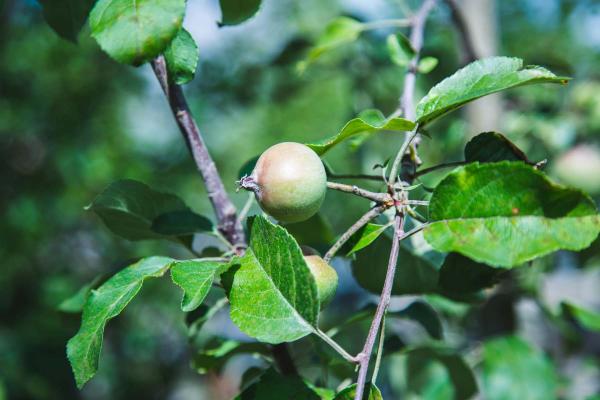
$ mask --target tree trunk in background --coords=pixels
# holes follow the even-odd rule
[[[498,24],[496,12],[496,0],[461,0],[460,4],[476,54],[481,58],[498,55]],[[479,133],[487,131],[496,131],[500,130],[500,126],[502,110],[502,98],[498,93],[478,100],[466,107],[466,115],[469,126],[468,136],[471,137]]]

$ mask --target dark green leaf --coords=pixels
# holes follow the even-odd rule
[[[86,20],[96,0],[40,0],[43,10],[44,17],[49,26],[59,35],[64,38],[76,43],[78,35]]]
[[[458,253],[449,253],[446,257],[439,273],[439,278],[438,285],[441,292],[446,294],[463,295],[473,293],[492,286],[498,282],[503,271],[472,260]]]
[[[483,368],[482,385],[483,397],[488,400],[523,399],[557,399],[557,393],[558,379],[552,363],[541,353],[533,349],[528,343],[517,337],[511,336],[493,339],[485,343],[483,347]]]
[[[427,74],[437,67],[438,63],[438,59],[434,57],[423,57],[419,62],[417,68],[418,72],[422,74]]]
[[[284,376],[278,374],[275,370],[271,368],[261,376],[259,381],[250,386],[234,399],[237,400],[282,400],[283,398],[291,400],[320,400],[320,398],[298,375]]]
[[[192,366],[199,374],[204,374],[210,371],[219,372],[226,363],[233,357],[240,354],[249,354],[258,356],[262,355],[267,356],[271,354],[270,350],[266,345],[256,342],[240,342],[233,340],[218,340],[195,354],[192,360]]]
[[[211,287],[214,279],[224,264],[221,263],[199,259],[193,260],[182,261],[175,263],[171,270],[171,276],[174,283],[181,287],[184,292],[181,305],[183,311],[188,312],[193,311],[203,302]]]
[[[237,25],[249,19],[257,13],[261,5],[261,0],[220,0],[220,6],[222,13],[222,19],[219,25]]]
[[[211,232],[213,228],[212,222],[207,218],[197,214],[188,209],[185,210],[171,211],[159,215],[152,220],[151,230],[161,235],[168,236],[180,236],[189,235],[200,232]]]
[[[393,131],[399,131],[403,132],[410,131],[415,127],[415,123],[402,118],[397,118],[387,119],[377,110],[369,110],[369,113],[363,113],[357,118],[351,120],[342,128],[340,132],[335,135],[313,143],[306,144],[318,154],[322,156],[334,146],[358,134],[366,132]]]
[[[475,377],[471,369],[456,351],[442,346],[434,346],[430,345],[421,347],[406,349],[401,352],[409,357],[409,364],[422,364],[423,361],[436,361],[442,364],[446,369],[454,388],[454,400],[466,400],[472,398],[478,391]]]
[[[578,322],[582,326],[586,329],[593,331],[600,332],[600,313],[593,311],[571,303],[563,302],[562,307],[572,315]]]
[[[419,323],[428,333],[431,337],[440,340],[443,338],[443,330],[441,322],[438,315],[430,305],[422,301],[415,301],[401,311],[387,313],[388,317],[395,317],[411,319]]]
[[[72,367],[77,385],[80,389],[97,371],[99,357],[101,349],[104,329],[108,320],[117,316],[137,294],[146,278],[162,276],[174,260],[166,257],[150,257],[141,260],[116,274],[89,295],[83,310],[81,327],[76,335],[70,339],[67,345],[67,355]]]
[[[255,156],[243,164],[238,173],[238,179],[241,179],[242,177],[251,175],[252,172],[260,156]]]
[[[191,81],[194,77],[197,66],[199,55],[198,47],[189,32],[182,28],[165,50],[164,54],[169,76],[172,81],[178,85],[182,85]]]
[[[484,132],[471,139],[467,144],[464,151],[465,159],[468,162],[487,162],[510,161],[522,161],[531,164],[524,153],[515,145],[502,134],[495,132]]]
[[[365,385],[365,387],[362,399],[364,400],[383,400],[380,390],[373,384],[369,383]],[[334,400],[354,400],[356,393],[356,384],[352,384],[339,392],[336,396]]]
[[[192,340],[198,335],[205,323],[224,307],[228,302],[227,298],[223,297],[214,304],[210,306],[203,304],[201,305],[192,312],[186,315],[186,322],[188,325],[188,335]]]
[[[362,23],[353,19],[346,17],[338,17],[329,23],[325,29],[324,33],[318,38],[316,44],[310,51],[306,60],[300,63],[300,70],[303,70],[307,68],[309,64],[313,62],[325,53],[342,45],[353,42],[358,38],[364,27]]]
[[[421,325],[430,336],[435,339],[442,339],[443,335],[443,329],[439,317],[434,309],[430,305],[423,301],[417,300],[401,310],[397,311],[387,311],[386,318],[410,319]],[[343,330],[359,322],[367,320],[371,320],[376,311],[376,307],[372,305],[368,305],[336,327],[328,331],[329,336],[334,336]]]
[[[231,305],[230,311],[232,320],[243,332],[264,342],[277,343],[296,340],[315,331],[320,304],[318,299],[316,284],[304,260],[301,250],[293,238],[284,228],[275,225],[262,217],[255,217],[252,223],[250,245],[244,256],[238,259],[223,281],[224,286],[228,289],[228,295]]]
[[[439,251],[455,251],[486,264],[504,267],[512,267],[560,249],[580,250],[588,246],[600,232],[600,218],[592,200],[581,192],[554,184],[538,170],[519,162],[477,163],[458,168],[447,176],[436,188],[431,199],[429,208],[431,224],[425,228],[425,239]]]
[[[400,33],[390,34],[386,39],[388,53],[392,62],[401,67],[406,67],[415,55],[416,53],[411,44],[409,39],[404,35]]]
[[[434,251],[424,242],[422,234],[418,233],[401,242],[397,268],[392,291],[393,295],[432,293],[437,291],[438,271],[443,261],[443,255]],[[352,264],[352,272],[359,285],[373,293],[380,293],[385,277],[391,246],[391,239],[386,235],[382,235],[369,246],[356,254],[356,259]]]
[[[101,48],[117,61],[125,64],[140,65],[162,53],[180,30],[185,10],[185,0],[98,0],[91,13],[89,19],[92,35],[99,44]]]
[[[476,61],[461,69],[432,88],[427,95],[417,105],[417,123],[423,125],[476,99],[493,93],[519,86],[537,83],[566,83],[569,78],[560,77],[541,67],[533,66],[523,67],[523,61],[517,58],[501,57],[494,57]]]
[[[203,217],[196,215],[185,205],[181,199],[174,195],[156,191],[144,184],[133,180],[121,180],[113,183],[102,192],[87,208],[98,214],[108,228],[116,234],[130,240],[156,239],[163,238],[173,235],[186,234],[199,231],[209,227],[209,221]]]
[[[335,239],[333,231],[331,226],[321,213],[318,213],[307,220],[300,222],[285,225],[286,230],[293,236],[300,245],[308,246],[320,249],[327,248]]]
[[[241,378],[240,389],[242,392],[248,388],[251,385],[257,382],[259,379],[266,371],[262,368],[256,367],[251,367],[244,372]]]

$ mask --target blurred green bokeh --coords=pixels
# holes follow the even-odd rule
[[[78,329],[79,315],[57,311],[57,305],[99,274],[111,274],[134,258],[157,253],[181,258],[190,255],[174,244],[152,241],[133,243],[111,235],[98,218],[83,209],[106,185],[122,177],[140,180],[159,190],[177,193],[196,211],[213,219],[204,189],[149,66],[134,68],[118,65],[101,52],[85,28],[77,45],[62,40],[44,23],[39,5],[32,0],[0,0],[0,260],[0,399],[113,399],[142,398],[155,399],[228,398],[236,393],[235,365],[222,375],[199,376],[189,368],[189,355],[179,291],[163,281],[148,282],[139,298],[107,330],[99,373],[81,393],[76,389],[65,354],[65,343]],[[387,115],[395,109],[402,86],[402,70],[388,61],[384,42],[389,31],[373,31],[317,62],[300,76],[295,67],[327,22],[340,14],[368,20],[402,16],[403,4],[414,9],[417,2],[397,0],[368,1],[266,0],[258,16],[241,26],[218,28],[219,11],[217,1],[189,1],[185,24],[200,46],[200,63],[196,79],[185,87],[190,103],[228,189],[239,206],[246,202],[246,193],[234,193],[238,170],[246,161],[277,141],[313,141],[334,134],[345,122],[366,108],[378,108]],[[533,161],[548,159],[547,171],[559,181],[582,188],[600,200],[600,5],[594,0],[496,1],[499,54],[513,56],[575,78],[567,88],[527,87],[510,92],[502,97],[498,130],[517,143]],[[447,310],[449,341],[469,350],[491,335],[516,331],[550,354],[561,377],[560,392],[564,399],[582,399],[600,389],[599,336],[578,333],[564,337],[562,328],[551,326],[557,304],[569,295],[600,309],[600,296],[585,289],[584,281],[600,283],[600,243],[594,247],[580,255],[562,253],[533,263],[538,272],[526,269],[513,277],[543,305],[531,315],[532,300],[512,299],[509,311],[490,302],[472,308],[466,316],[455,315],[438,303],[439,310]],[[419,95],[460,66],[460,53],[446,7],[440,6],[428,23],[424,54],[441,60],[435,71],[419,79]],[[465,142],[475,134],[462,110],[431,127],[421,147],[424,166],[461,159]],[[397,134],[385,133],[375,136],[358,149],[342,144],[325,157],[336,173],[371,172],[374,165],[391,157],[403,138]],[[362,200],[331,192],[322,210],[337,235],[366,210]],[[426,372],[432,376],[422,398],[440,399],[449,397],[445,371],[434,364]],[[392,375],[384,391],[398,397],[413,390]],[[360,295],[347,276],[339,292],[356,297]],[[443,173],[423,180],[432,187]],[[332,308],[343,314],[351,312],[333,303]],[[399,361],[390,358],[387,367]]]

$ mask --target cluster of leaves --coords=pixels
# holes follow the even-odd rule
[[[554,183],[517,148],[501,134],[488,132],[475,137],[465,148],[465,164],[451,172],[432,190],[426,222],[417,217],[409,221],[423,230],[402,242],[401,262],[392,294],[435,294],[465,300],[498,282],[504,271],[560,249],[581,250],[590,245],[600,231],[600,217],[592,200],[582,192]],[[219,253],[217,258],[204,257],[182,260],[155,256],[142,259],[114,275],[103,284],[91,283],[64,306],[72,310],[82,306],[82,322],[79,332],[69,341],[67,352],[79,387],[83,386],[97,371],[104,329],[107,321],[121,313],[142,287],[144,280],[171,272],[172,280],[184,290],[181,308],[186,313],[200,308],[213,285],[224,288],[232,320],[246,335],[268,344],[296,341],[310,334],[323,335],[319,328],[320,306],[314,280],[301,254],[302,240],[289,229],[273,224],[262,216],[248,220],[249,246],[242,256],[234,256],[231,248]],[[43,6],[49,23],[62,35],[74,40],[88,13],[92,34],[103,50],[117,61],[138,66],[163,53],[172,81],[182,85],[193,78],[199,51],[189,33],[181,27],[185,9],[185,1],[158,1],[99,0],[64,9],[47,0]],[[380,132],[421,130],[437,119],[475,99],[503,90],[536,83],[564,83],[568,80],[540,67],[524,67],[521,59],[497,57],[474,62],[432,88],[417,105],[415,122],[397,117],[387,118],[377,111],[369,111],[348,122],[337,135],[307,145],[321,156],[339,143]],[[89,206],[113,232],[129,240],[166,239],[181,243],[193,252],[192,235],[199,233],[221,236],[207,218],[195,213],[174,195],[158,192],[137,181],[123,180],[111,185]],[[471,369],[458,352],[435,341],[443,338],[439,316],[426,302],[416,302],[389,317],[410,318],[423,326],[434,342],[419,348],[383,342],[383,348],[406,357],[420,374],[431,361],[443,365],[453,386],[455,398],[468,399],[478,391]],[[358,284],[378,294],[383,283],[385,262],[392,239],[388,235],[389,220],[368,225],[354,236],[345,255],[354,258],[352,269]],[[256,379],[248,379],[239,399],[269,398],[283,390],[299,398],[353,399],[354,385],[336,392],[317,387],[297,376],[283,376],[269,368]],[[516,351],[519,368],[526,370],[528,363],[542,364],[540,380],[549,374],[544,361],[516,337],[486,343],[484,351],[485,383],[499,398],[514,391],[497,377],[516,360],[499,356]],[[305,62],[312,62],[329,49],[356,39],[368,26],[347,18],[332,22]],[[197,370],[205,370],[238,353],[268,354],[268,348],[259,343],[223,342],[195,357]],[[261,2],[221,1],[224,25],[239,23],[255,13]],[[404,36],[394,34],[386,40],[393,63],[405,68],[415,53]],[[599,315],[575,305],[564,306],[589,329],[598,330]],[[364,310],[336,329],[370,316],[373,310]],[[426,74],[436,62],[424,58],[417,68]],[[380,390],[372,383],[369,398],[381,398]],[[207,309],[203,321],[211,315],[211,309]]]

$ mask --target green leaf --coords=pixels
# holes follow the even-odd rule
[[[95,212],[112,232],[129,240],[158,239],[212,229],[210,222],[205,218],[195,214],[187,207],[179,197],[171,194],[156,191],[141,182],[130,180],[121,180],[113,183],[102,192],[87,208]]]
[[[363,400],[383,400],[380,390],[372,383],[366,383],[363,395]],[[356,384],[352,384],[339,392],[333,400],[354,400],[356,393]]]
[[[390,225],[385,225],[375,224],[369,223],[362,228],[358,231],[350,238],[348,242],[352,246],[346,255],[348,256],[354,253],[363,249],[373,243]]]
[[[191,81],[194,77],[198,62],[199,56],[199,50],[194,40],[187,30],[182,28],[165,50],[164,53],[168,73],[171,80],[178,85],[182,85]]]
[[[551,362],[540,352],[533,349],[528,343],[517,337],[509,336],[492,339],[486,342],[483,347],[483,363],[482,384],[483,398],[490,400],[519,399],[527,400],[532,399],[557,399],[558,377]]]
[[[553,183],[539,171],[523,163],[506,161],[501,163],[472,164],[458,168],[447,176],[435,189],[430,201],[429,212],[432,223],[424,229],[426,240],[439,251],[446,252],[455,251],[473,259],[491,265],[503,267],[512,267],[560,249],[580,250],[590,245],[600,231],[600,218],[592,200],[580,191],[563,187]]]
[[[413,130],[415,126],[414,122],[401,118],[386,119],[379,110],[368,110],[368,113],[363,113],[358,117],[347,122],[340,132],[335,135],[313,143],[305,144],[312,149],[318,154],[322,156],[334,146],[354,136],[364,132],[395,131],[400,131],[404,132]]]
[[[261,0],[220,0],[220,6],[222,13],[222,18],[219,24],[220,26],[235,25],[239,24],[249,19],[257,13],[261,5]]]
[[[49,26],[60,36],[73,42],[77,42],[77,38],[96,0],[40,0],[43,10],[44,17]]]
[[[418,72],[422,74],[427,74],[437,67],[438,63],[439,62],[437,58],[433,57],[425,57],[420,60],[419,61],[417,68]]]
[[[528,159],[526,155],[514,144],[503,135],[496,132],[484,132],[474,137],[466,144],[464,152],[466,162],[488,162],[511,161],[522,161],[529,164],[533,164]]]
[[[291,235],[283,228],[273,224],[263,217],[256,217],[252,220],[250,245],[244,256],[237,259],[236,264],[228,272],[223,282],[228,291],[228,295],[231,305],[230,312],[232,321],[245,333],[263,342],[278,343],[296,340],[313,332],[316,326],[320,306],[317,294],[316,284],[304,260],[301,250]]]
[[[563,302],[562,305],[563,309],[573,316],[577,321],[582,326],[586,329],[593,331],[600,332],[600,313],[596,312],[590,310],[574,304],[566,302]]]
[[[171,270],[171,276],[174,283],[181,287],[184,292],[182,300],[181,307],[184,312],[189,312],[194,310],[203,302],[211,287],[214,279],[221,270],[223,263],[199,259],[197,260],[188,260],[175,263]]]
[[[77,313],[81,312],[89,295],[93,289],[97,286],[102,279],[103,275],[99,275],[91,281],[79,289],[75,294],[70,297],[65,299],[57,306],[58,310],[65,312],[72,313]]]
[[[444,365],[437,361],[415,357],[405,357],[399,359],[406,361],[398,365],[392,373],[406,375],[400,378],[404,382],[405,389],[407,393],[407,398],[417,398],[420,400],[450,400],[454,399],[454,387],[447,370]]]
[[[391,34],[387,37],[386,41],[388,54],[393,63],[399,66],[404,67],[408,66],[408,65],[416,53],[411,44],[409,39],[404,35],[400,33]]]
[[[256,342],[240,342],[233,340],[226,340],[218,339],[204,349],[195,354],[192,359],[192,366],[199,374],[204,374],[210,371],[219,373],[224,365],[233,357],[240,354],[249,354],[259,356],[267,356],[271,355],[270,349],[264,344]]]
[[[323,33],[317,40],[315,46],[310,50],[306,60],[300,63],[299,67],[301,71],[305,69],[313,62],[323,55],[325,53],[345,44],[351,43],[357,39],[364,28],[364,25],[358,21],[347,17],[338,17],[330,22],[325,29]]]
[[[104,329],[108,320],[117,316],[137,294],[146,278],[162,276],[174,260],[166,257],[150,257],[141,260],[116,274],[89,295],[83,310],[81,327],[76,335],[67,342],[67,355],[72,367],[77,385],[80,389],[97,371],[99,357],[101,349]]]
[[[309,382],[305,382],[307,385],[309,387],[318,395],[320,400],[334,400],[336,394],[335,390],[327,388],[319,387],[317,387]]]
[[[401,352],[407,355],[410,364],[422,365],[424,361],[436,361],[442,364],[446,369],[454,388],[454,400],[466,400],[472,398],[478,391],[477,384],[473,372],[463,359],[455,350],[439,345],[429,345],[420,347],[406,349]],[[504,397],[508,399],[513,397]]]
[[[185,0],[98,0],[91,13],[89,19],[92,35],[104,51],[117,61],[125,64],[140,65],[162,53],[180,30],[185,10]]]
[[[264,373],[257,382],[250,386],[234,399],[237,400],[282,400],[282,398],[293,400],[320,400],[320,397],[297,375],[283,376],[279,374],[272,368]]]
[[[423,125],[476,99],[493,93],[519,86],[538,83],[566,83],[570,78],[557,76],[542,67],[536,66],[523,67],[523,61],[517,58],[501,57],[493,57],[476,61],[464,67],[432,88],[429,92],[417,105],[416,115],[418,124]]]

